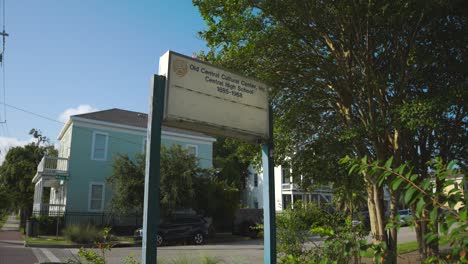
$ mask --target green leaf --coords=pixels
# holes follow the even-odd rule
[[[349,156],[347,155],[339,160],[339,164],[345,164],[349,162],[351,160]]]
[[[420,197],[416,206],[416,210],[415,215],[418,217],[420,217],[423,209],[426,203],[425,204],[424,197]]]
[[[467,211],[465,208],[463,211],[462,209],[459,213],[459,217],[464,221],[467,221]]]
[[[418,175],[417,174],[413,174],[414,175],[411,175],[410,179],[413,183],[418,177]]]
[[[429,244],[430,243],[439,237],[437,236],[439,235],[432,233],[427,233],[429,234],[425,235],[425,242]]]
[[[350,169],[348,173],[350,175],[354,172],[357,167],[359,167],[359,165],[358,164],[354,164]]]
[[[428,188],[432,183],[433,182],[429,179],[427,178],[425,179],[424,179],[422,183],[421,182],[420,186],[423,190],[427,190]]]
[[[392,168],[391,167],[393,160],[393,156],[387,160],[384,166],[384,167],[388,168]]]
[[[413,187],[411,188],[406,191],[404,199],[405,203],[405,204],[409,204],[412,198],[414,193],[416,190],[417,189]]]
[[[431,222],[435,222],[437,219],[438,211],[438,207],[436,207],[432,209],[429,216]]]
[[[449,162],[447,166],[447,170],[450,171],[454,168],[453,167],[459,162],[457,160],[453,160]]]
[[[365,156],[361,159],[361,163],[363,164],[367,164],[367,156]]]
[[[393,190],[397,190],[400,185],[403,181],[404,179],[400,177],[399,177],[393,181],[392,184],[392,188]]]
[[[403,174],[405,167],[406,169],[406,164],[402,164],[402,165],[398,167],[395,171],[395,172],[399,174]]]

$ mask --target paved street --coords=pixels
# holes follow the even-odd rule
[[[224,263],[233,263],[237,264],[250,263],[263,263],[263,240],[246,240],[244,241],[217,243],[216,245],[188,246],[169,246],[158,248],[158,259],[169,262],[173,260],[181,260],[197,258],[209,257],[223,260]],[[78,251],[78,249],[38,248],[25,248],[22,238],[18,231],[18,222],[12,215],[9,219],[0,232],[0,264],[12,264],[53,262],[58,263],[76,259]],[[126,248],[113,248],[108,257],[110,263],[122,263],[127,256],[133,256],[136,261],[141,262],[141,247],[130,247]],[[409,227],[400,228],[399,237],[399,242],[402,243],[415,240],[415,234]]]
[[[19,227],[19,222],[14,216],[10,216],[0,231],[0,264],[27,263],[36,263],[37,260],[32,250],[24,247],[24,243],[21,236],[18,231]]]

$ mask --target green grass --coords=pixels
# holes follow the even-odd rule
[[[56,236],[50,236],[40,235],[42,236],[34,237],[26,237],[25,240],[27,244],[36,245],[61,245],[65,246],[70,245],[78,245],[78,243],[76,243],[67,239],[63,236],[58,236],[58,239],[56,239]],[[134,243],[134,241],[132,237],[114,237],[118,240],[117,241]]]
[[[116,240],[118,241],[125,242],[134,243],[135,241],[133,237],[131,236],[115,236]]]
[[[399,255],[411,252],[418,250],[418,245],[417,241],[412,241],[410,242],[402,243],[398,244],[398,248],[397,249],[398,255]],[[367,251],[364,257],[370,258],[374,257],[374,254],[372,250],[367,250]],[[444,246],[448,244],[448,240],[443,238],[442,237],[439,243],[439,246]]]
[[[64,238],[59,236],[57,240],[55,236],[40,236],[36,237],[26,237],[25,240],[27,244],[32,245],[65,245],[63,246],[70,245],[75,245],[77,244],[73,242],[65,239]]]
[[[399,255],[411,252],[418,250],[418,245],[417,241],[414,241],[405,243],[398,244],[398,246],[397,251]]]

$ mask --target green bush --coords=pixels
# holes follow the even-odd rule
[[[90,244],[94,242],[102,242],[103,240],[103,230],[102,230],[90,225],[85,226],[83,225],[72,225],[64,229],[63,233],[65,237],[71,241],[82,244]]]
[[[32,218],[37,221],[36,222],[38,230],[38,234],[41,235],[54,235],[56,234],[57,224],[57,217],[53,216],[36,216]],[[59,217],[60,224],[59,226],[60,230],[64,222],[64,218],[63,217]]]
[[[346,219],[340,212],[334,212],[330,213],[325,211],[319,206],[313,203],[303,203],[299,201],[294,204],[294,209],[289,209],[278,215],[276,221],[279,258],[279,263],[287,264],[306,263],[359,263],[361,253],[367,249],[365,236],[369,233],[362,228],[351,226],[351,219]],[[322,245],[314,243],[310,238],[317,235],[326,238]],[[306,247],[306,243],[312,243],[312,248]]]

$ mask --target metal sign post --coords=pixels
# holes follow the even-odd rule
[[[269,121],[269,140],[262,145],[263,183],[263,199],[264,203],[263,207],[264,215],[264,264],[276,264],[276,243],[275,202],[274,172],[273,131],[273,117],[272,108],[270,104],[268,117]]]
[[[161,130],[164,105],[165,81],[165,76],[154,75],[152,80],[150,108],[148,118],[146,162],[145,176],[144,199],[143,226],[142,251],[142,263],[149,264],[155,264],[157,261],[157,243],[156,239],[159,210],[159,195],[160,173],[160,160],[161,138]]]

